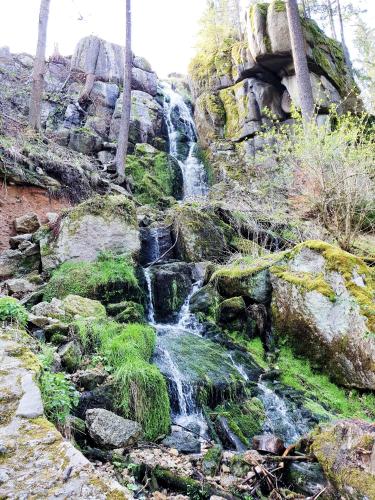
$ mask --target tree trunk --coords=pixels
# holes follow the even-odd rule
[[[331,0],[327,0],[327,7],[330,24],[331,30],[332,38],[337,39],[336,29],[335,28],[333,12]]]
[[[125,54],[124,77],[123,101],[117,150],[116,159],[116,167],[119,185],[125,181],[125,168],[128,145],[131,110],[131,90],[132,68],[131,32],[131,0],[126,0],[126,33]]]
[[[242,41],[243,39],[242,31],[241,18],[241,11],[240,0],[234,0],[235,2],[236,20],[238,35],[239,40]]]
[[[353,75],[353,69],[351,59],[349,53],[349,51],[346,44],[345,37],[344,27],[341,8],[340,0],[337,0],[337,9],[339,20],[341,39],[341,41],[344,53],[345,61],[351,76]]]
[[[287,0],[287,13],[293,58],[296,76],[298,92],[301,106],[302,114],[304,121],[307,122],[312,119],[314,112],[314,104],[312,88],[305,49],[305,42],[300,17],[296,0]]]
[[[50,0],[41,0],[39,18],[38,38],[36,55],[34,63],[32,78],[32,88],[29,109],[29,125],[39,131],[41,128],[41,105],[43,88],[45,71],[45,59],[46,47],[47,29],[49,13]]]

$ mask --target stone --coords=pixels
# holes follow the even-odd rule
[[[5,286],[6,286],[11,296],[12,295],[16,294],[19,295],[23,295],[27,293],[35,291],[36,287],[37,286],[24,278],[16,278],[14,279],[8,280],[5,282]]]
[[[58,353],[61,358],[61,362],[63,366],[69,373],[73,373],[77,370],[81,363],[82,353],[79,345],[76,341],[71,341],[59,348]]]
[[[86,412],[86,424],[91,438],[101,447],[107,449],[126,448],[135,445],[142,435],[142,427],[136,422],[125,419],[107,410],[96,408],[98,409],[91,409]]]
[[[314,102],[321,109],[327,110],[332,104],[340,104],[342,99],[337,89],[323,75],[319,76],[313,73],[310,73],[310,78],[312,86]],[[286,88],[290,97],[292,102],[298,107],[300,107],[300,101],[297,88],[296,75],[291,76],[286,76],[282,79],[282,83]],[[284,108],[290,108],[284,99]]]
[[[31,232],[30,234],[25,233],[27,234],[16,235],[18,236],[12,236],[9,240],[9,244],[12,250],[13,249],[17,249],[21,243],[25,242],[31,242],[32,236]]]
[[[77,387],[90,391],[96,388],[97,386],[102,384],[106,379],[108,375],[104,370],[97,367],[89,368],[85,370],[80,370],[75,373],[72,378],[73,381]]]
[[[58,236],[54,238],[50,235],[40,241],[43,270],[50,270],[67,261],[94,261],[104,251],[111,252],[115,254],[137,254],[140,249],[140,241],[134,206],[124,195],[108,195],[95,197],[75,207],[67,216],[62,219]]]
[[[32,233],[39,229],[40,225],[39,219],[37,213],[28,213],[24,215],[15,219],[14,223],[16,232],[19,234]]]
[[[16,415],[23,418],[33,419],[42,416],[44,412],[42,400],[40,391],[38,386],[33,379],[33,376],[29,373],[22,377],[21,383],[23,392],[23,395],[19,403],[18,407],[16,411]]]
[[[58,319],[65,317],[65,311],[63,302],[58,299],[54,298],[49,302],[41,302],[32,307],[31,310],[32,314],[38,317],[42,317]]]
[[[318,494],[326,488],[329,488],[328,482],[325,476],[322,468],[319,463],[314,463],[303,462],[299,463],[293,463],[289,465],[285,480],[291,485],[291,489],[296,492],[306,496],[307,497],[313,497]]]
[[[113,109],[115,108],[116,102],[119,96],[119,89],[118,85],[112,83],[108,83],[101,81],[95,81],[91,90],[90,97],[94,103],[95,106],[102,106]]]
[[[147,93],[154,97],[157,93],[157,88],[158,80],[156,74],[152,72],[148,72],[143,70],[139,68],[133,67],[132,70],[132,89],[142,91]]]
[[[271,453],[276,455],[281,456],[285,450],[285,446],[283,440],[274,435],[270,434],[264,434],[262,435],[254,436],[253,441],[253,448],[260,452]]]
[[[319,429],[312,437],[312,443],[311,450],[318,460],[325,474],[334,488],[334,493],[342,498],[353,499],[365,499],[375,498],[375,426],[371,423],[358,420],[344,420],[332,424],[328,424]]]
[[[154,266],[151,269],[151,282],[153,293],[153,297],[155,316],[157,320],[168,322],[177,316],[191,289],[192,285],[192,269],[191,265],[181,262],[177,263],[171,263]]]
[[[114,411],[114,403],[116,396],[116,390],[117,390],[112,381],[108,381],[103,384],[98,386],[92,390],[80,393],[80,397],[78,405],[75,410],[75,415],[81,419],[85,419],[86,413],[90,409],[95,409],[100,408],[105,409],[110,411]]]
[[[103,146],[103,141],[101,138],[88,128],[86,129],[72,129],[70,133],[68,147],[82,154],[91,155],[101,150]]]
[[[216,319],[216,314],[217,308],[222,299],[219,293],[215,287],[211,285],[206,285],[198,290],[190,299],[190,309],[193,314],[202,313],[206,316],[211,316]]]
[[[220,467],[221,460],[223,451],[221,446],[215,445],[206,452],[202,460],[202,470],[204,474],[212,477],[216,476]]]
[[[363,389],[375,390],[375,339],[369,332],[374,331],[373,312],[375,308],[373,300],[373,284],[371,272],[361,259],[343,251],[336,247],[319,241],[307,241],[299,246],[282,262],[271,268],[273,325],[277,332],[288,339],[298,354],[304,356],[327,373],[336,384]],[[364,282],[362,286],[355,285],[353,280],[357,280],[359,274]]]
[[[174,430],[171,435],[166,437],[162,442],[162,444],[176,450],[181,453],[187,453],[185,454],[194,453],[199,453],[201,450],[201,445],[199,437],[192,433],[185,430],[181,429],[179,430]]]
[[[152,68],[150,64],[145,58],[137,56],[134,56],[133,61],[133,66],[147,72],[152,72]]]
[[[64,298],[62,302],[65,315],[70,316],[74,318],[78,317],[102,319],[106,317],[106,309],[99,301],[90,299],[76,295],[69,295]]]
[[[22,253],[18,250],[6,250],[0,253],[0,279],[4,279],[9,277],[16,273],[19,269],[19,267],[23,259]]]

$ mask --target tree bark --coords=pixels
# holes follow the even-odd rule
[[[32,77],[32,86],[29,109],[29,125],[33,128],[39,131],[41,128],[41,105],[43,88],[45,71],[45,59],[46,47],[47,29],[49,13],[50,0],[41,0],[39,16],[39,22],[37,48]]]
[[[131,109],[131,90],[132,68],[132,59],[131,40],[132,36],[131,31],[132,26],[131,19],[131,0],[126,0],[126,30],[125,53],[124,77],[123,100],[117,151],[116,156],[116,167],[119,185],[125,181],[125,168],[128,144]]]
[[[294,64],[298,91],[303,118],[306,123],[313,118],[314,110],[314,102],[312,88],[305,49],[305,42],[300,17],[296,0],[287,0],[286,4],[287,8],[287,13],[292,50]]]
[[[330,24],[332,37],[337,40],[337,36],[334,22],[334,18],[333,13],[332,4],[331,0],[327,0],[327,7]]]
[[[347,65],[349,72],[352,77],[353,74],[353,69],[351,60],[348,48],[346,44],[344,27],[342,14],[340,0],[337,0],[337,9],[339,20],[341,39],[346,65]]]

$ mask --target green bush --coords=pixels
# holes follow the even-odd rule
[[[16,323],[22,326],[25,326],[28,320],[28,314],[25,308],[21,305],[19,301],[14,298],[9,297],[0,298],[0,321],[14,323]]]
[[[45,289],[43,299],[49,301],[55,297],[61,299],[71,294],[98,300],[105,304],[120,301],[117,299],[134,299],[139,300],[141,297],[141,293],[135,273],[134,269],[134,265],[130,257],[124,256],[115,256],[111,254],[103,254],[94,262],[68,262],[61,265],[53,274],[48,284]]]
[[[74,407],[77,406],[79,399],[79,395],[72,384],[67,379],[63,373],[53,373],[49,371],[44,371],[40,379],[40,386],[44,407],[45,413],[48,419],[57,425],[63,425]]]
[[[152,440],[168,432],[170,425],[170,406],[166,381],[156,366],[149,363],[155,347],[156,338],[154,329],[147,325],[141,324],[120,324],[113,321],[100,321],[80,320],[75,323],[75,327],[82,346],[86,352],[94,351],[101,356],[108,369],[113,373],[117,388],[117,405],[125,417],[136,420],[142,425],[146,439]]]

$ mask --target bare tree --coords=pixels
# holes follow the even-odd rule
[[[348,48],[346,44],[345,36],[345,32],[344,28],[343,19],[340,0],[336,0],[337,6],[337,11],[339,20],[341,39],[346,64],[351,75],[353,74],[353,69],[351,60]]]
[[[296,76],[298,92],[301,106],[302,114],[305,122],[311,121],[314,113],[314,102],[312,89],[305,48],[305,41],[302,29],[300,17],[296,0],[287,0],[286,4],[287,8],[287,13],[292,50],[294,64]]]
[[[327,8],[330,25],[331,30],[331,34],[334,39],[337,39],[337,36],[334,21],[333,11],[332,4],[331,0],[327,0]]]
[[[49,13],[50,0],[41,0],[39,18],[38,38],[36,55],[34,63],[32,79],[32,88],[29,109],[29,122],[30,126],[37,130],[41,130],[41,105],[43,88],[45,71],[45,59],[46,47],[47,29]]]
[[[116,167],[119,185],[125,181],[125,168],[128,144],[131,109],[131,90],[132,68],[132,58],[131,41],[132,37],[131,30],[132,26],[131,17],[131,0],[126,0],[126,30],[125,53],[124,77],[123,100],[117,151],[116,158]]]

